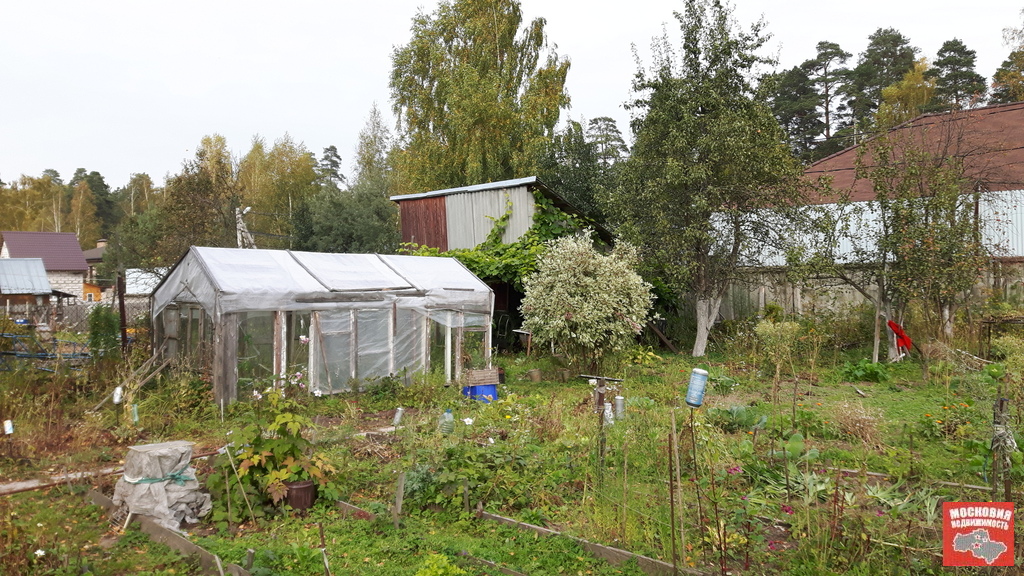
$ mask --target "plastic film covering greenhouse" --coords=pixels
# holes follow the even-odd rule
[[[334,254],[275,250],[193,247],[171,270],[153,293],[154,349],[190,365],[211,370],[216,401],[221,404],[235,400],[240,390],[254,381],[301,372],[308,375],[312,393],[333,393],[351,390],[374,378],[418,372],[443,373],[447,382],[460,377],[466,369],[490,367],[490,328],[494,297],[489,287],[453,258],[365,254]]]

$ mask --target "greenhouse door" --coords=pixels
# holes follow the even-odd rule
[[[353,311],[344,310],[342,311],[325,311],[315,313],[316,329],[310,343],[310,363],[314,389],[326,393],[336,393],[350,390],[350,382],[354,377],[353,371],[355,356],[355,349],[353,345]]]
[[[356,339],[357,343],[356,374],[360,380],[388,376],[395,372],[393,348],[394,340],[394,329],[393,308],[385,309],[365,309],[356,311]]]

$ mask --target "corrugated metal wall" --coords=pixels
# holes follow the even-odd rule
[[[985,245],[994,251],[995,257],[1024,257],[1024,191],[1011,191],[990,193],[981,198],[978,209],[979,220]],[[836,257],[841,261],[851,261],[855,259],[857,249],[870,251],[874,248],[869,241],[879,234],[879,215],[872,203],[864,203],[859,211],[852,211],[845,222],[850,228],[851,233],[859,235],[859,241],[845,236],[840,239]],[[835,210],[834,205],[821,205],[820,210]],[[777,259],[765,263],[769,265],[782,265],[782,261]]]
[[[434,247],[444,251],[449,249],[447,233],[445,197],[439,196],[404,201],[399,203],[403,243],[414,243]]]
[[[1004,257],[1024,257],[1024,191],[1010,191],[990,194],[981,201],[980,212],[981,221],[984,222],[984,236],[987,244],[996,248],[995,256]]]
[[[448,249],[463,248],[473,248],[483,242],[493,227],[494,221],[505,213],[508,199],[513,203],[512,215],[502,239],[503,243],[511,243],[516,240],[532,226],[535,209],[535,203],[532,193],[524,186],[512,188],[451,194],[443,198],[446,200]]]

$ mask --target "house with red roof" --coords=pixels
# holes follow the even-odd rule
[[[83,288],[86,275],[89,269],[75,233],[5,231],[4,231],[0,247],[0,258],[37,258],[42,260],[50,285],[54,291],[79,299],[83,299]]]
[[[876,137],[827,157],[807,167],[803,175],[809,182],[829,181],[834,195],[821,195],[811,199],[811,203],[823,205],[835,204],[842,195],[851,202],[874,202],[877,198],[872,180],[866,176],[876,165],[874,154],[878,146],[890,146],[893,161],[900,162],[903,149],[926,153],[932,157],[962,164],[963,175],[970,185],[964,193],[976,193],[975,206],[979,228],[984,235],[987,244],[998,248],[997,257],[1018,260],[1024,258],[1024,101],[959,111],[924,114],[890,129],[884,139]],[[861,226],[872,226],[872,222],[863,222]]]
[[[881,226],[876,209],[878,195],[870,175],[877,167],[880,154],[898,169],[892,172],[898,176],[901,163],[909,167],[923,156],[963,168],[965,201],[972,204],[977,229],[992,254],[992,268],[979,284],[979,288],[1001,290],[1005,298],[1024,300],[1024,101],[957,111],[923,114],[807,166],[803,177],[813,190],[807,202],[823,211],[830,211],[855,234],[839,234],[834,256],[838,262],[856,266],[858,253],[870,253],[874,236],[870,233]],[[758,270],[759,278],[746,285],[733,285],[721,312],[725,318],[743,317],[773,302],[799,314],[816,305],[834,309],[837,303],[863,303],[863,295],[846,284],[825,279],[806,285],[789,283],[786,279],[783,255],[778,254],[768,266]]]

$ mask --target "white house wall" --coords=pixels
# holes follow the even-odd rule
[[[47,277],[53,289],[62,292],[73,295],[77,298],[81,298],[83,293],[83,272],[61,271],[47,271]]]
[[[865,297],[850,287],[836,282],[811,281],[802,285],[789,284],[781,273],[761,273],[747,284],[734,283],[723,301],[721,314],[723,318],[732,319],[755,313],[769,303],[779,304],[789,312],[810,313],[815,310],[835,310],[863,303]],[[977,209],[984,242],[996,258],[1024,258],[1024,191],[1016,191],[988,193],[981,198]],[[870,250],[874,247],[864,241],[877,237],[879,218],[873,202],[861,202],[852,206],[822,205],[812,208],[837,213],[842,209],[847,211],[840,226],[848,227],[848,231],[839,234],[836,257],[839,262],[852,263],[857,250]],[[1003,262],[995,274],[990,273],[978,283],[978,289],[995,289],[1002,292],[1005,297],[1024,301],[1024,266]],[[780,254],[765,259],[764,265],[778,267],[781,272],[784,261]],[[812,251],[820,240],[805,235],[803,241]],[[861,239],[851,239],[850,234],[859,235]]]
[[[502,243],[513,243],[532,226],[535,209],[535,199],[526,186],[520,187],[452,194],[445,197],[447,218],[448,249],[473,248],[485,240],[493,227],[495,221],[505,214],[508,200],[512,203],[511,217],[502,238]]]
[[[996,257],[1024,257],[1024,190],[1004,192],[987,193],[980,199],[978,212],[984,244],[991,250]],[[872,252],[874,248],[870,241],[878,235],[879,223],[879,216],[874,202],[862,202],[851,206],[823,205],[814,208],[835,213],[844,208],[847,213],[840,225],[849,229],[840,233],[835,258],[840,262],[853,262],[856,250]],[[784,262],[774,261],[765,262],[766,265],[782,265]],[[813,250],[816,239],[807,239],[808,243]]]

